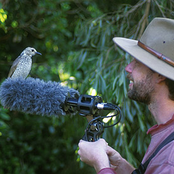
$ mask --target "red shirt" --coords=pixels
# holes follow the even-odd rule
[[[172,141],[161,149],[151,161],[147,167],[145,174],[174,174],[174,141]],[[160,143],[170,134],[173,132],[174,132],[174,115],[171,120],[170,120],[164,124],[156,125],[149,129],[147,133],[151,135],[151,140],[150,144],[142,161],[143,164],[150,156],[155,150]]]

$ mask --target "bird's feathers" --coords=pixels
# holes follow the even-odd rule
[[[19,64],[20,60],[20,59],[23,54],[22,55],[23,51],[21,54],[21,55],[16,58],[11,67],[9,72],[8,77],[11,77],[12,75],[16,69],[18,64]]]

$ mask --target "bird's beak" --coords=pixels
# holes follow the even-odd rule
[[[40,52],[34,52],[37,54],[42,55]]]

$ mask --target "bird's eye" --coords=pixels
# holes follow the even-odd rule
[[[32,52],[34,52],[34,49],[32,49]]]

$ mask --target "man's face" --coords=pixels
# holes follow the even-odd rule
[[[128,73],[127,77],[130,81],[128,93],[128,97],[131,99],[147,104],[150,104],[151,100],[151,95],[154,90],[154,86],[153,77],[154,72],[151,70],[146,66],[140,62],[135,59],[131,62],[131,63],[127,65],[125,69]]]

